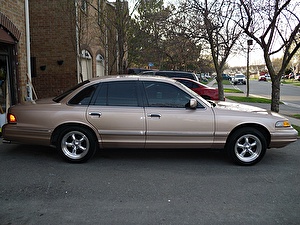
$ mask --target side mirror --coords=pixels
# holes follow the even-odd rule
[[[190,98],[189,104],[189,108],[194,109],[196,109],[198,104],[197,100],[193,98],[191,100]]]

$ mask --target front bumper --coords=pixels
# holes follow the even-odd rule
[[[269,148],[279,148],[284,147],[291,143],[296,141],[298,137],[298,133],[295,129],[291,127],[290,129],[286,130],[278,131],[274,133],[271,133],[271,138],[269,146]]]

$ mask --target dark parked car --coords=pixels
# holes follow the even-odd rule
[[[216,88],[210,87],[201,83],[190,79],[184,78],[173,78],[183,84],[198,94],[202,97],[207,100],[219,100],[219,98],[218,89]]]
[[[145,71],[153,71],[149,69],[137,68],[128,68],[127,70],[127,74],[137,75]]]
[[[242,165],[252,165],[260,161],[268,148],[279,148],[297,140],[297,132],[290,124],[286,118],[278,114],[255,107],[221,101],[211,104],[179,82],[168,78],[149,76],[122,76],[104,77],[85,81],[72,89],[53,99],[43,99],[10,107],[7,115],[8,123],[3,126],[3,140],[50,146],[55,146],[63,158],[70,162],[84,162],[93,156],[97,149],[121,148],[160,149],[166,148],[195,149],[207,148],[218,149],[225,149],[233,161]]]
[[[195,73],[180,71],[146,71],[141,73],[144,75],[154,75],[167,77],[172,78],[177,77],[186,78],[200,82],[198,77]]]
[[[229,81],[233,79],[227,74],[222,74],[222,79],[225,80],[229,80]]]

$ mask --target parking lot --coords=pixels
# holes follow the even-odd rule
[[[300,150],[298,141],[284,148],[270,150],[259,164],[249,167],[242,167],[231,164],[222,152],[216,151],[157,150],[153,151],[139,150],[116,150],[102,152],[98,152],[94,158],[85,164],[71,164],[64,162],[52,148],[24,145],[12,145],[0,144],[1,173],[0,180],[0,224],[300,224]]]

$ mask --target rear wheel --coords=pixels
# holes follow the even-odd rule
[[[78,163],[84,162],[91,158],[95,153],[96,151],[96,141],[94,137],[94,134],[89,130],[88,129],[79,127],[72,126],[63,130],[60,135],[58,140],[57,147],[62,158],[69,162]]]
[[[236,163],[240,165],[253,165],[259,162],[264,156],[266,152],[267,143],[265,138],[261,132],[254,128],[241,128],[233,133],[230,137],[226,146],[226,149],[231,159]]]

